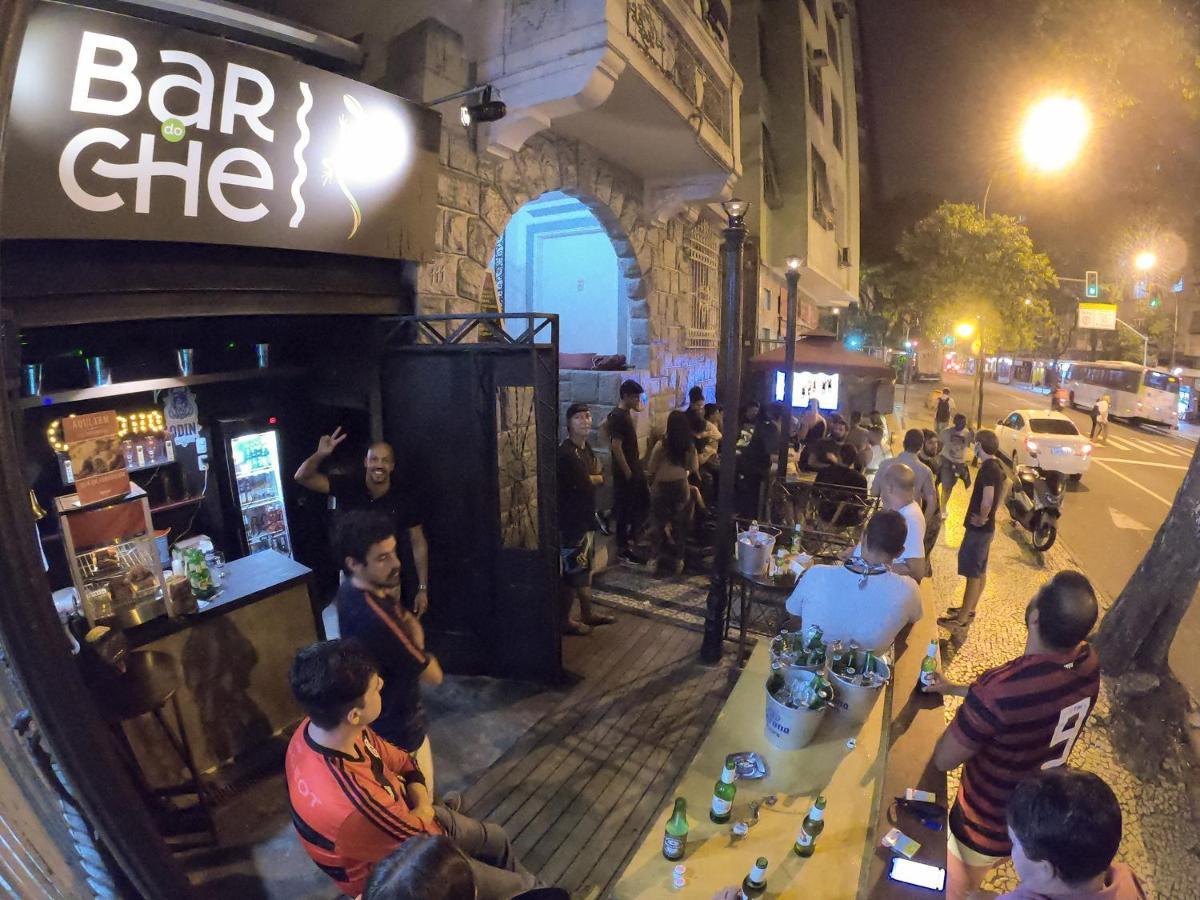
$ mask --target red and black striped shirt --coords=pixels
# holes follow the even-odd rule
[[[405,794],[407,783],[424,784],[424,778],[411,754],[389,744],[365,727],[352,755],[317,744],[308,734],[309,719],[305,718],[292,736],[287,750],[285,768],[293,822],[303,847],[313,861],[337,883],[338,888],[351,897],[361,894],[373,865],[390,854],[407,838],[420,833],[440,834],[436,825],[427,825],[411,813]]]
[[[1098,656],[1088,643],[1083,643],[1067,653],[1026,655],[984,673],[971,686],[949,729],[960,743],[977,751],[964,765],[958,797],[950,816],[950,828],[960,843],[980,853],[1001,858],[1012,852],[1006,826],[1007,801],[1018,783],[1035,772],[1065,764],[1098,695],[1100,682]]]

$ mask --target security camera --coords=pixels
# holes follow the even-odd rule
[[[461,125],[465,128],[475,124],[496,121],[504,118],[507,112],[506,104],[502,101],[493,97],[493,88],[489,85],[482,90],[476,103],[464,103],[460,106],[459,117]]]

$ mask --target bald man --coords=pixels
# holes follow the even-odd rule
[[[428,567],[428,552],[426,539],[411,497],[405,495],[391,478],[396,464],[392,447],[385,442],[375,442],[369,446],[361,471],[344,474],[325,475],[320,468],[347,436],[339,426],[332,434],[320,436],[317,451],[301,464],[293,477],[296,482],[314,492],[332,496],[335,514],[351,509],[372,509],[385,513],[396,528],[397,551],[401,564],[401,591],[404,604],[419,617],[428,609],[427,583]]]
[[[892,569],[899,574],[911,576],[918,583],[929,574],[924,544],[926,524],[920,505],[916,501],[916,473],[907,463],[896,462],[877,475],[875,482],[883,509],[897,511],[904,519],[907,526],[907,533],[903,550],[893,563]]]

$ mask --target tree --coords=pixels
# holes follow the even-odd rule
[[[1014,218],[995,214],[985,218],[973,204],[944,203],[903,235],[898,249],[905,266],[893,275],[898,306],[921,315],[926,334],[948,333],[961,320],[977,322],[983,337],[983,352],[1033,348],[1036,335],[1054,327],[1049,295],[1058,288],[1057,278],[1047,256],[1037,252],[1026,228]]]

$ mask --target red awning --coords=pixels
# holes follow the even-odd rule
[[[816,371],[851,375],[892,381],[896,375],[893,367],[878,359],[861,352],[848,350],[838,341],[825,338],[806,337],[797,340],[795,354],[795,371]],[[781,346],[754,357],[750,361],[751,368],[758,370],[775,371],[783,368],[785,347]]]

